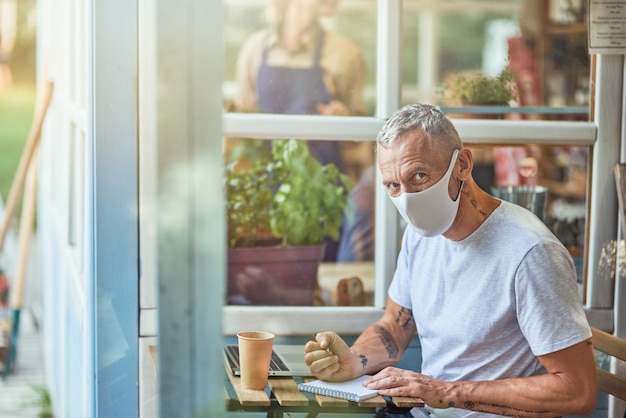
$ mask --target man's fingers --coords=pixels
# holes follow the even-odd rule
[[[325,380],[332,380],[332,376],[337,372],[339,371],[340,367],[339,363],[335,362],[329,365],[329,366],[316,371],[316,370],[311,369],[311,372],[315,374],[318,379]]]

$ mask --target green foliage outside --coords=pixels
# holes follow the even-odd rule
[[[34,85],[15,85],[9,90],[0,92],[0,192],[5,203],[21,157],[26,139],[33,121],[35,100],[35,89]]]
[[[17,5],[17,15],[16,36],[10,60],[10,64],[13,81],[13,86],[0,91],[0,191],[3,201],[6,201],[23,149],[28,134],[33,121],[36,91],[35,87],[36,31],[33,19],[36,8],[36,0],[18,0]]]
[[[33,391],[32,398],[25,402],[24,405],[26,407],[30,407],[37,408],[38,412],[37,414],[38,418],[53,418],[53,413],[52,402],[50,394],[46,387],[42,385],[31,385],[32,393]]]

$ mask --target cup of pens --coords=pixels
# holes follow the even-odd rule
[[[260,390],[265,389],[268,379],[271,357],[275,335],[269,332],[255,331],[246,331],[237,334],[240,360],[241,388],[246,389]]]

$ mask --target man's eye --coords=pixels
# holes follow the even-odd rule
[[[418,180],[423,180],[426,176],[426,174],[424,173],[418,173],[415,175],[415,179]]]
[[[387,184],[387,190],[390,196],[395,197],[399,195],[400,193],[401,187],[399,183],[393,183],[393,182]]]

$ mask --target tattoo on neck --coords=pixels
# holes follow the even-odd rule
[[[396,343],[393,339],[391,335],[385,328],[379,326],[375,329],[388,354],[390,359],[395,359],[399,353],[399,349]]]
[[[485,209],[478,208],[477,200],[473,199],[471,201],[472,206],[477,209],[480,215],[484,217],[488,216],[487,215],[487,213],[483,210]]]

